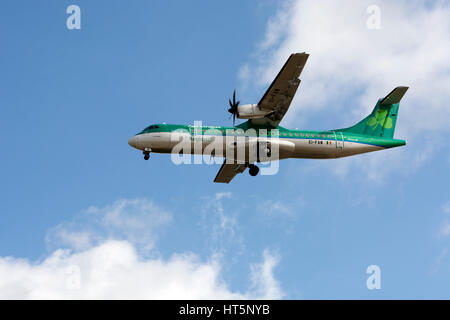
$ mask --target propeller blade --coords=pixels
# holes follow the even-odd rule
[[[230,107],[228,110],[229,114],[230,112],[233,119],[233,126],[235,126],[235,122],[236,116],[238,112],[238,108],[240,101],[236,101],[236,89],[234,89],[233,93],[233,97],[232,101],[229,97],[229,103]]]

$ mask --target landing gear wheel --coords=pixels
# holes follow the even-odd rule
[[[150,154],[149,152],[144,152],[144,160],[149,160]]]
[[[259,168],[255,165],[250,165],[249,168],[249,173],[251,176],[255,176],[258,175],[259,171]]]

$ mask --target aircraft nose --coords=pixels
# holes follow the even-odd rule
[[[129,137],[128,144],[131,146],[135,148],[137,148],[137,138],[138,137],[134,136],[130,138]]]

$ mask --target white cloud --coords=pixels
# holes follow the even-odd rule
[[[175,254],[166,261],[159,259],[142,259],[131,242],[109,240],[102,244],[77,253],[66,250],[58,250],[41,262],[33,263],[26,260],[8,257],[0,259],[0,299],[244,299],[248,298],[267,299],[282,298],[282,293],[272,273],[278,261],[265,251],[263,262],[252,267],[251,277],[255,289],[244,293],[231,291],[221,279],[220,273],[221,269],[220,263],[216,261],[201,261],[195,254]]]
[[[251,277],[253,292],[253,298],[250,294],[250,298],[274,299],[272,297],[278,297],[280,298],[284,296],[284,294],[281,289],[278,282],[274,277],[273,272],[274,267],[279,263],[279,257],[276,255],[271,253],[266,249],[263,253],[264,261],[260,264],[256,264],[251,267]]]
[[[258,205],[258,212],[264,212],[271,216],[279,217],[282,216],[288,216],[292,217],[295,213],[291,207],[284,201],[265,200],[267,201],[264,201]]]
[[[449,201],[442,206],[442,211],[446,216],[442,224],[441,225],[439,232],[439,235],[444,237],[450,235],[450,217],[449,219],[450,211],[450,201]]]
[[[450,3],[446,1],[378,1],[377,4],[381,10],[381,28],[377,30],[368,29],[366,23],[369,16],[366,11],[373,2],[360,0],[342,1],[325,0],[320,2],[309,0],[295,0],[286,2],[268,23],[265,38],[259,45],[251,62],[246,62],[248,81],[259,82],[260,89],[265,88],[273,79],[291,52],[309,52],[310,57],[301,77],[302,82],[282,125],[306,124],[308,120],[320,113],[325,117],[335,119],[335,128],[344,127],[354,124],[370,112],[378,99],[384,96],[397,85],[411,86],[401,104],[396,136],[408,140],[407,153],[396,153],[394,161],[389,154],[389,166],[384,162],[386,155],[377,155],[373,157],[340,161],[335,173],[347,172],[349,167],[361,167],[372,180],[382,180],[393,170],[404,169],[404,164],[414,160],[405,171],[412,172],[421,166],[436,151],[434,147],[418,148],[413,146],[424,146],[424,139],[419,134],[449,133],[450,124],[450,67]]]
[[[231,246],[235,246],[234,252],[242,253],[244,246],[242,237],[238,232],[239,227],[237,218],[238,216],[238,211],[225,210],[224,206],[228,203],[233,203],[232,194],[229,192],[220,192],[210,196],[204,196],[204,203],[201,209],[202,217],[200,224],[205,231],[210,242],[211,249],[217,252],[223,253]]]
[[[440,235],[442,236],[446,236],[450,235],[450,223],[449,221],[445,221],[441,227],[440,231]]]
[[[372,109],[377,99],[385,95],[396,85],[408,85],[412,87],[405,97],[408,108],[402,108],[402,121],[411,125],[409,131],[428,130],[447,128],[450,123],[450,105],[446,102],[449,100],[450,68],[448,61],[450,54],[450,4],[446,2],[437,2],[432,5],[428,2],[393,1],[379,1],[381,12],[381,30],[371,30],[366,27],[368,1],[325,1],[299,0],[287,3],[268,24],[265,39],[262,43],[257,65],[252,68],[254,79],[263,79],[265,85],[271,82],[291,52],[307,52],[311,54],[302,76],[302,82],[298,97],[287,115],[288,123],[298,117],[305,118],[318,109],[330,110],[339,107],[356,120]],[[338,103],[342,98],[351,99],[349,103]]]
[[[167,259],[151,257],[145,252],[157,250],[156,244],[157,230],[171,221],[173,215],[146,199],[130,200],[124,199],[102,208],[92,207],[75,217],[72,222],[62,224],[52,230],[47,238],[48,244],[59,248],[43,260],[35,262],[12,257],[0,257],[0,299],[248,299],[278,299],[284,295],[272,273],[279,259],[265,250],[262,262],[251,266],[249,276],[253,285],[246,291],[232,291],[222,277],[223,261],[217,258],[219,255],[211,254],[212,258],[202,259],[192,252],[174,253]],[[217,200],[231,196],[225,193],[214,195]]]
[[[172,215],[166,210],[146,199],[122,199],[102,208],[92,206],[74,217],[72,221],[63,223],[49,230],[46,240],[50,248],[61,245],[77,250],[82,250],[87,249],[108,239],[123,239],[129,241],[138,247],[138,249],[144,252],[148,251],[152,248],[157,237],[157,232],[161,227],[170,223],[172,219]]]
[[[239,69],[238,76],[240,80],[247,81],[249,76],[249,67],[248,65],[244,65]]]
[[[444,214],[444,219],[439,228],[437,234],[438,237],[440,237],[444,238],[450,235],[450,201],[443,205],[441,209],[443,214]],[[430,274],[434,274],[438,272],[443,264],[448,255],[448,248],[443,248],[440,254],[435,260],[431,266],[430,273]]]
[[[263,213],[266,218],[273,219],[277,219],[278,222],[280,222],[280,218],[286,218],[291,221],[293,219],[297,218],[301,211],[301,209],[305,207],[307,203],[303,196],[304,195],[296,195],[296,197],[291,199],[284,199],[282,200],[278,199],[262,200],[258,201],[257,208],[256,212],[261,219],[261,213]]]
[[[447,203],[443,205],[442,210],[445,214],[450,215],[450,201],[448,202]]]
[[[448,253],[448,249],[446,248],[444,248],[441,252],[439,256],[437,257],[432,265],[430,270],[430,274],[434,274],[438,272],[439,271],[444,260],[447,257]]]

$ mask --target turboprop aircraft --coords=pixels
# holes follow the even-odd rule
[[[378,100],[371,114],[356,124],[347,128],[319,131],[292,130],[279,126],[290,105],[300,83],[299,77],[309,56],[305,53],[293,53],[288,59],[261,99],[257,104],[239,105],[234,92],[233,100],[229,99],[229,111],[233,118],[233,127],[162,124],[152,124],[128,140],[129,145],[143,152],[145,161],[149,159],[150,153],[204,154],[208,149],[211,156],[225,158],[214,182],[228,183],[238,174],[249,168],[249,174],[254,177],[260,172],[257,163],[292,158],[327,159],[344,157],[406,145],[406,141],[393,138],[397,119],[400,101],[409,87],[400,86],[395,88],[385,97]],[[235,126],[235,117],[248,121]],[[184,147],[180,148],[180,142],[185,139]],[[239,152],[240,148],[245,152]],[[256,150],[256,154],[250,150]]]

